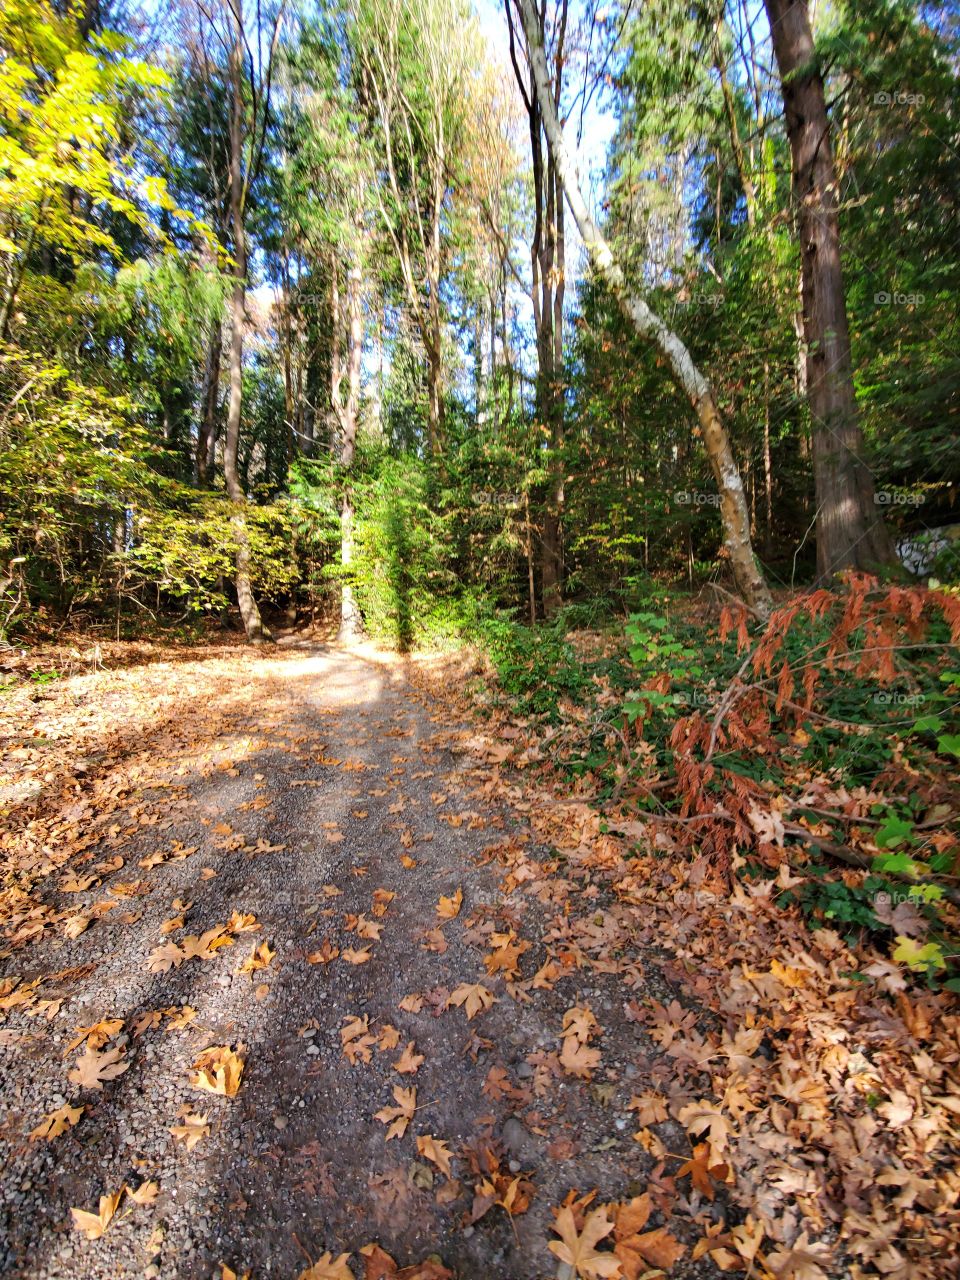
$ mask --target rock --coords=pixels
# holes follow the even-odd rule
[[[536,1135],[531,1133],[516,1116],[510,1116],[503,1125],[500,1134],[500,1139],[509,1155],[522,1164],[535,1161],[541,1156],[543,1141]]]

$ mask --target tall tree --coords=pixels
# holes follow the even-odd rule
[[[817,59],[806,0],[764,0],[782,87],[787,132],[791,149],[802,268],[803,326],[806,350],[806,387],[813,425],[812,441],[817,519],[817,568],[823,580],[845,568],[874,570],[895,560],[893,544],[876,501],[874,478],[864,458],[864,442],[854,387],[850,340],[841,259],[836,169],[822,73]]]
[[[223,92],[212,95],[211,101],[221,101],[228,117],[224,146],[213,145],[219,122],[210,119],[212,184],[220,194],[229,237],[231,285],[228,363],[229,390],[223,449],[223,467],[226,492],[234,507],[232,526],[237,550],[235,581],[238,603],[247,638],[254,643],[270,638],[263,623],[251,584],[250,545],[243,508],[247,498],[239,466],[243,394],[244,350],[248,264],[248,220],[252,193],[263,164],[271,120],[274,65],[279,42],[285,0],[281,1],[268,17],[258,4],[252,19],[248,17],[242,0],[223,0],[209,8],[196,0],[197,41],[194,60],[194,72]]]
[[[563,366],[563,319],[565,284],[564,194],[553,150],[547,142],[533,68],[528,61],[525,73],[518,59],[512,0],[504,0],[508,23],[511,61],[528,119],[534,204],[530,252],[532,272],[532,299],[538,366],[537,389],[537,426],[544,429],[550,450],[548,492],[543,514],[541,541],[541,583],[544,613],[551,616],[560,607],[562,588],[561,522],[564,496],[562,456],[564,423]],[[537,13],[540,38],[550,74],[550,89],[554,110],[559,113],[563,88],[569,8],[567,0],[559,0],[555,20],[547,26],[548,4],[543,0]]]
[[[725,541],[737,587],[749,607],[764,617],[772,607],[769,589],[753,553],[748,512],[740,473],[709,383],[694,362],[684,343],[639,295],[629,290],[622,270],[590,212],[583,197],[556,110],[540,32],[539,16],[533,0],[517,0],[526,38],[529,61],[533,71],[546,135],[569,206],[595,269],[616,297],[626,317],[640,335],[655,342],[697,415],[710,464],[718,488]]]
[[[371,125],[376,167],[380,180],[374,187],[380,219],[393,250],[407,303],[424,349],[427,368],[428,412],[427,432],[429,453],[438,458],[444,443],[444,307],[442,287],[449,262],[449,217],[459,157],[469,125],[470,72],[479,55],[475,20],[461,0],[357,0],[355,50],[359,65],[361,94]]]

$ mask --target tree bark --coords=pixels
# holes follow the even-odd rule
[[[581,192],[553,102],[534,0],[518,0],[546,133],[566,198],[595,270],[611,290],[626,317],[640,336],[654,342],[664,357],[678,386],[684,391],[698,417],[706,452],[718,488],[724,539],[737,587],[749,607],[761,617],[769,613],[772,603],[769,589],[754,557],[749,528],[749,519],[740,474],[709,383],[694,363],[682,340],[628,287],[622,271],[606,241],[589,212]]]
[[[428,424],[428,450],[431,458],[438,459],[442,453],[444,429],[444,421],[442,389],[442,360],[440,339],[431,335],[425,342],[427,358]]]
[[[249,541],[243,509],[247,499],[238,472],[238,462],[242,401],[243,348],[245,321],[245,295],[247,264],[243,190],[243,126],[242,71],[240,41],[242,35],[238,30],[230,55],[232,98],[230,120],[230,208],[233,246],[233,287],[231,297],[231,339],[229,357],[229,397],[224,454],[224,477],[228,497],[235,506],[232,524],[236,545],[236,588],[239,608],[247,638],[254,644],[271,638],[263,624],[251,585]]]
[[[563,313],[565,261],[563,190],[552,149],[543,145],[543,119],[533,67],[529,65],[527,83],[515,55],[510,0],[505,0],[510,33],[512,63],[528,117],[534,201],[534,218],[530,249],[532,280],[531,292],[537,351],[536,430],[544,430],[550,451],[548,480],[540,495],[540,567],[543,614],[552,617],[562,604],[562,509],[564,500],[562,464],[559,455],[563,442]],[[555,110],[559,109],[562,87],[568,0],[560,0],[550,91]],[[545,46],[545,5],[536,14],[540,46]]]
[[[726,59],[723,46],[724,22],[722,18],[716,32],[715,55],[715,65],[718,72],[730,140],[739,179],[744,196],[748,227],[754,228],[756,220],[756,190],[741,140],[736,116],[736,100],[728,76]]]
[[[215,449],[219,426],[218,421],[219,391],[222,351],[222,325],[219,318],[211,325],[203,376],[195,464],[195,478],[198,485],[204,487],[211,483],[215,462]]]
[[[812,441],[817,519],[817,566],[820,579],[827,579],[842,569],[873,571],[896,560],[892,541],[877,505],[873,477],[864,460],[864,444],[855,394],[841,260],[836,173],[822,76],[817,63],[806,0],[764,0],[783,92],[787,133],[792,153],[794,193],[797,198],[801,255],[803,332],[806,349],[806,386],[812,421]]]
[[[338,419],[340,438],[339,457],[345,473],[340,517],[341,531],[341,565],[348,571],[353,559],[353,533],[354,511],[350,486],[350,474],[355,458],[360,396],[363,335],[362,326],[361,291],[362,275],[355,258],[347,274],[346,319],[347,353],[345,370],[348,388],[346,400],[341,395],[342,376],[338,378],[334,390],[334,406]],[[339,638],[342,642],[354,639],[361,630],[361,620],[351,582],[344,580],[341,587],[341,611]],[[335,347],[339,342],[338,325],[333,336]]]

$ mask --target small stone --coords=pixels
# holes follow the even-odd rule
[[[307,1045],[306,1051],[307,1055],[316,1056],[320,1054],[320,1047],[313,1043]]]
[[[286,1128],[288,1123],[285,1117],[277,1115],[273,1119],[274,1125],[277,1130],[282,1131]]]

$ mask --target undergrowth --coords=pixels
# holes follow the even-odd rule
[[[536,630],[503,620],[485,621],[480,636],[497,673],[492,696],[534,734],[543,760],[581,789],[586,785],[615,822],[638,821],[657,846],[687,857],[704,857],[732,884],[735,879],[774,879],[784,863],[798,883],[776,895],[783,907],[798,906],[813,927],[832,926],[851,943],[873,941],[929,985],[960,991],[957,935],[960,859],[954,831],[960,804],[958,728],[960,597],[945,591],[884,586],[858,575],[839,593],[814,592],[798,596],[778,608],[764,628],[734,608],[707,622],[662,594],[642,600],[624,625],[593,634],[594,645],[578,643],[577,618],[566,612]]]

